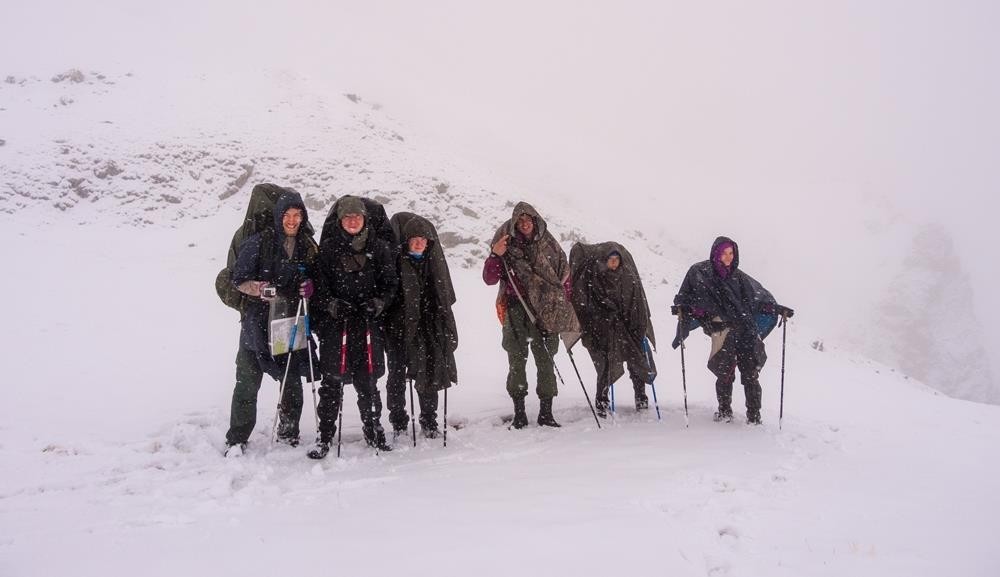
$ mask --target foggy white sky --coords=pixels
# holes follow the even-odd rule
[[[977,292],[977,312],[997,352],[1000,348],[1000,311],[990,301],[999,271],[989,246],[1000,181],[1000,78],[1000,46],[995,33],[1000,7],[996,2],[843,1],[839,2],[523,2],[199,2],[181,1],[150,8],[134,2],[64,2],[18,3],[8,0],[0,4],[0,74],[47,76],[67,68],[177,72],[221,67],[246,69],[246,82],[233,93],[253,89],[254,69],[288,68],[381,102],[397,119],[525,185],[526,195],[578,195],[599,203],[610,195],[647,208],[639,214],[621,206],[622,227],[650,226],[684,242],[701,257],[716,234],[728,234],[742,243],[744,265],[790,304],[809,307],[821,323],[839,323],[852,307],[830,307],[829,302],[864,300],[868,275],[877,275],[907,247],[906,234],[925,220],[941,221],[953,233]],[[1000,355],[994,355],[994,376],[1000,376]]]

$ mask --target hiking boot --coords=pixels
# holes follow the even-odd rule
[[[410,419],[405,411],[398,413],[391,413],[389,416],[389,421],[393,430],[394,438],[400,436],[408,430]]]
[[[317,460],[325,458],[330,451],[331,443],[327,441],[318,440],[312,449],[307,452],[307,456],[308,458]]]
[[[514,414],[511,426],[516,429],[522,429],[528,425],[528,419],[526,413],[524,398],[514,399]]]
[[[371,447],[375,448],[380,451],[388,452],[393,449],[387,444],[384,430],[380,424],[376,424],[374,427],[364,426],[363,431],[366,443]]]
[[[751,425],[762,425],[761,415],[759,410],[748,410],[747,415],[747,423]]]
[[[719,407],[719,410],[714,414],[713,419],[716,422],[725,422],[730,423],[733,419],[733,413],[731,407]]]
[[[537,420],[538,426],[561,427],[559,423],[555,421],[552,411],[552,398],[540,399],[540,410]]]
[[[421,431],[424,437],[428,439],[435,439],[439,437],[440,432],[438,426],[436,422],[432,423],[421,423]]]
[[[227,443],[227,447],[224,453],[225,458],[238,458],[244,455],[247,444],[245,443]]]
[[[294,447],[298,445],[299,441],[299,430],[298,423],[281,413],[279,422],[277,427],[276,434],[277,441]]]
[[[647,410],[649,408],[649,404],[648,397],[644,396],[636,397],[635,402],[635,407],[637,411]]]
[[[603,418],[607,418],[609,405],[608,401],[598,399],[595,405],[595,410],[598,417]]]
[[[297,447],[300,442],[300,438],[297,436],[283,436],[279,434],[276,439],[277,444],[278,443],[287,445],[291,447]]]

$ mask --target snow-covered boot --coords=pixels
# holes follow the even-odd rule
[[[716,422],[732,422],[733,418],[733,413],[731,407],[726,407],[720,406],[717,412],[714,414],[713,419]]]
[[[522,429],[528,425],[528,419],[526,413],[524,397],[519,399],[514,399],[514,414],[511,426],[516,429]]]
[[[761,425],[762,423],[760,412],[759,410],[748,410],[747,415],[747,423],[753,425]]]
[[[329,452],[331,444],[329,441],[316,440],[317,441],[313,448],[307,452],[307,456],[311,459],[315,459],[317,460],[325,458]]]
[[[245,452],[246,447],[246,443],[231,443],[227,444],[227,448],[224,454],[225,458],[238,458],[243,456]]]
[[[424,437],[428,439],[437,439],[440,433],[438,426],[436,422],[421,422],[421,431]]]
[[[538,425],[552,427],[562,427],[554,418],[552,411],[552,405],[553,401],[551,397],[546,399],[540,399],[540,409],[537,421]]]
[[[364,436],[367,444],[372,447],[380,451],[390,452],[393,449],[387,444],[385,434],[381,424],[376,423],[372,426],[366,425],[363,428]]]

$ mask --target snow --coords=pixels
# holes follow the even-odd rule
[[[456,55],[449,35],[433,38],[441,67],[457,66],[468,85],[456,87],[416,65],[429,53],[355,43],[371,53],[369,75],[420,80],[396,94],[437,98],[469,135],[523,149],[521,156],[447,150],[361,92],[275,63],[293,32],[306,61],[330,56],[313,44],[330,26],[349,27],[351,14],[275,33],[274,52],[232,36],[258,34],[255,11],[199,7],[200,19],[172,5],[135,27],[120,27],[141,66],[111,65],[122,47],[72,40],[98,38],[93,7],[80,5],[54,15],[18,6],[23,22],[51,24],[56,45],[79,44],[81,65],[31,50],[0,75],[0,239],[3,257],[5,397],[0,413],[0,575],[260,575],[316,573],[434,575],[931,575],[996,576],[1000,568],[995,542],[1000,406],[955,399],[944,393],[995,402],[983,308],[989,269],[962,253],[977,227],[939,228],[902,213],[896,196],[871,192],[921,180],[912,151],[893,149],[898,133],[865,140],[847,123],[804,143],[816,104],[847,115],[828,100],[803,98],[787,123],[739,108],[704,124],[725,102],[729,80],[710,67],[677,77],[676,87],[703,80],[712,99],[695,89],[676,94],[678,139],[652,142],[671,123],[650,111],[663,103],[653,85],[645,96],[619,94],[643,63],[578,58],[571,42],[529,64],[540,79],[558,64],[577,71],[559,93],[483,75],[474,50]],[[456,285],[460,384],[449,393],[449,441],[399,438],[392,452],[377,455],[363,444],[351,389],[347,389],[343,454],[318,462],[305,458],[315,420],[306,384],[301,447],[271,446],[267,436],[277,400],[277,384],[265,378],[259,397],[257,427],[243,458],[223,459],[239,327],[235,312],[219,304],[212,286],[253,184],[268,180],[300,189],[317,228],[337,195],[354,192],[382,200],[390,213],[409,209],[432,218],[442,235]],[[537,398],[528,396],[529,428],[507,430],[506,360],[493,307],[495,291],[479,278],[487,240],[519,199],[535,204],[567,251],[575,240],[618,240],[630,248],[643,275],[659,340],[657,392],[664,419],[631,410],[630,384],[619,381],[617,417],[598,430],[564,350],[555,359],[564,379],[554,406],[561,430],[536,427]],[[686,353],[689,427],[685,427],[679,353],[668,348],[674,332],[668,307],[686,268],[720,232],[741,239],[744,267],[798,313],[788,327],[783,426],[778,425],[782,333],[769,336],[762,427],[743,424],[742,389],[735,386],[735,422],[713,423],[714,383],[705,367],[708,339],[694,333]],[[808,215],[796,229],[769,212],[754,222],[684,222],[685,205],[725,193],[739,210],[764,183],[788,214]],[[374,31],[379,42],[436,29],[402,20],[329,38],[340,49]],[[864,168],[843,175],[825,166],[851,139],[898,154],[846,159]],[[152,58],[138,40],[171,25],[201,32],[187,46],[158,45]],[[247,61],[207,72],[191,65],[207,43]],[[719,19],[702,13],[702,26],[672,17],[678,49],[706,26],[725,38]],[[505,27],[493,26],[490,58],[513,68]],[[539,108],[526,115],[518,99],[540,100],[560,112],[546,128]],[[614,202],[636,202],[647,194],[650,208],[624,221]],[[591,399],[594,370],[582,347],[574,355]],[[818,27],[831,38],[844,24],[813,17],[796,42]],[[629,46],[657,48],[660,23],[647,18],[656,35],[630,35]],[[978,163],[956,183],[974,192],[985,184]],[[774,79],[744,107],[759,106],[784,85]],[[521,15],[474,11],[466,16],[515,23]],[[535,42],[557,43],[543,19],[534,22]],[[832,68],[792,68],[825,85]],[[621,115],[582,114],[598,99]],[[885,110],[848,90],[873,119]],[[23,41],[27,25],[0,39],[8,47]],[[915,79],[880,79],[880,90],[910,85]],[[898,112],[890,121],[912,131],[912,113]],[[765,165],[803,173],[777,181]],[[458,32],[469,42],[482,31],[469,25]],[[724,61],[732,52],[718,47],[707,61]],[[866,282],[831,283],[847,271]],[[757,140],[772,127],[781,146]],[[760,152],[733,164],[734,157],[760,144]],[[786,50],[767,44],[768,64]],[[954,158],[929,170],[938,180]],[[864,50],[839,62],[863,64]],[[536,56],[531,43],[519,48],[519,57]],[[781,154],[802,147],[799,163]],[[883,41],[878,23],[865,32]],[[917,337],[936,328],[937,342]],[[663,191],[692,191],[682,199]]]
[[[2,343],[9,355],[7,401],[1,405],[3,478],[0,482],[0,573],[7,575],[260,575],[314,571],[432,574],[524,574],[825,575],[995,575],[1000,566],[991,531],[1000,508],[993,455],[1000,436],[999,407],[951,399],[890,369],[832,346],[821,352],[811,347],[795,320],[789,326],[784,427],[777,426],[781,334],[769,337],[770,360],[764,372],[764,426],[713,423],[714,389],[706,369],[707,339],[694,336],[687,353],[690,428],[684,427],[678,355],[664,345],[657,354],[661,373],[656,385],[664,420],[632,411],[630,386],[618,384],[619,417],[598,431],[564,352],[556,358],[565,379],[555,404],[561,430],[534,427],[537,400],[529,396],[530,428],[511,432],[499,419],[512,410],[504,389],[504,356],[492,307],[494,288],[483,285],[477,269],[457,268],[460,385],[449,393],[449,442],[399,438],[392,453],[376,455],[362,443],[356,407],[348,397],[342,458],[313,462],[304,456],[315,419],[308,401],[302,417],[303,447],[269,446],[266,433],[276,405],[277,384],[266,379],[260,394],[258,425],[243,459],[222,458],[238,327],[233,312],[216,301],[211,284],[238,215],[224,213],[173,227],[123,228],[110,221],[78,226],[66,213],[39,218],[30,212],[4,218],[0,240],[7,248],[9,324]],[[673,287],[652,284],[653,310],[664,311]],[[575,356],[585,383],[593,383],[593,368],[582,349]],[[668,340],[672,320],[661,312],[653,315],[662,342]],[[636,256],[640,267],[650,258],[644,251]]]

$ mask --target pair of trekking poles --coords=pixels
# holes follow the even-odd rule
[[[286,385],[297,335],[300,316],[304,317],[304,331],[306,340],[311,339],[310,318],[307,298],[302,298],[299,303],[290,336],[289,351],[284,374],[279,389],[279,399],[272,429],[271,442],[273,443],[276,437],[279,417],[282,411],[284,390]],[[340,458],[342,442],[342,427],[344,391],[343,377],[346,373],[347,365],[347,332],[346,325],[342,332],[340,373],[341,379],[338,424],[337,454]],[[319,432],[318,398],[316,389],[314,367],[311,344],[307,342],[306,347],[309,361],[311,390],[314,403],[314,414],[317,436]],[[366,342],[367,364],[369,379],[374,374],[373,357],[373,350],[370,323],[366,323]],[[443,444],[447,448],[447,387],[444,393],[444,423]],[[413,382],[410,378],[410,403],[414,421],[413,430],[413,446],[416,447],[415,414],[413,410],[414,403],[413,396]],[[376,409],[373,396],[372,411],[374,415]],[[373,390],[377,394],[376,384],[372,383]],[[374,432],[376,423],[372,422],[371,425]]]
[[[654,404],[658,421],[662,420],[660,409],[658,405],[658,401],[654,382],[655,374],[652,370],[652,362],[648,338],[643,337],[642,342],[643,351],[649,370],[647,374],[648,378],[647,384],[651,387],[653,396]],[[616,411],[615,391],[614,382],[609,386],[610,392],[610,410],[613,416]]]
[[[780,388],[779,421],[779,430],[782,430],[783,414],[783,407],[785,372],[786,343],[787,339],[787,326],[788,318],[794,313],[787,309],[783,309],[780,314],[782,330],[782,355]],[[684,403],[686,427],[689,426],[687,399],[685,361],[684,353],[686,346],[682,338],[680,344],[682,376],[682,381],[684,393]],[[684,317],[684,307],[674,304],[671,308],[671,312],[678,317],[678,322],[682,324],[685,322]]]
[[[540,331],[535,317],[520,291],[516,281],[516,276],[505,260],[501,258],[514,292],[532,324]],[[601,423],[576,364],[571,348],[567,346],[567,352],[572,366],[580,384],[598,428],[602,428]],[[541,338],[543,347],[551,360],[556,373],[562,386],[566,386],[552,353],[548,348],[545,338]],[[651,386],[658,420],[662,420],[655,387],[653,372],[649,371],[648,376],[649,380],[648,384]],[[646,357],[648,367],[652,367],[648,340],[644,336],[643,341],[643,350]],[[612,413],[614,412],[614,385],[610,385]],[[686,406],[686,392],[685,394],[685,408]]]

